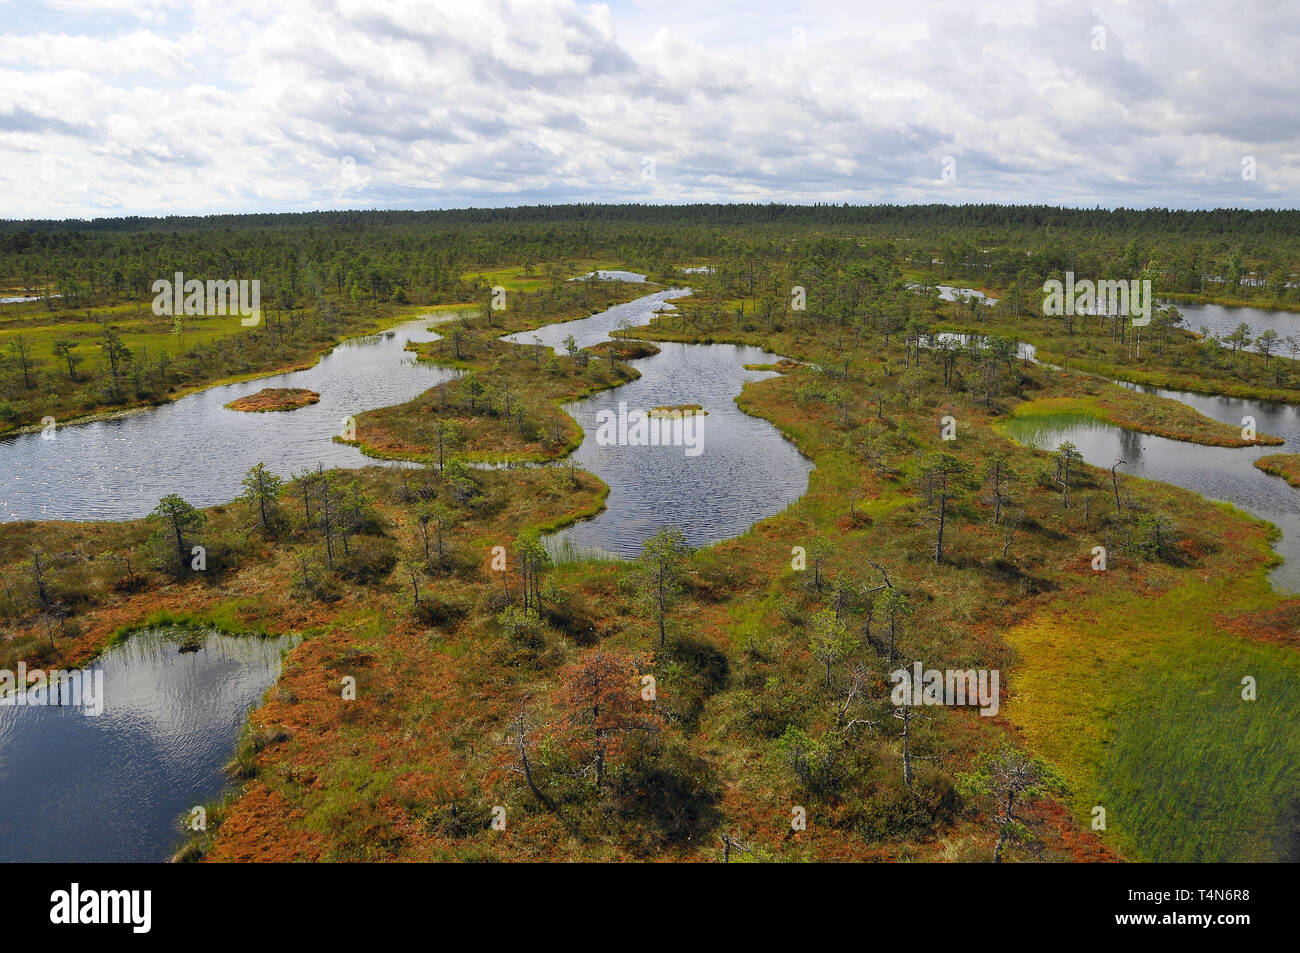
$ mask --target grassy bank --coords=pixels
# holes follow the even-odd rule
[[[1098,421],[1142,433],[1209,446],[1236,447],[1283,444],[1283,439],[1267,434],[1258,434],[1254,440],[1244,440],[1240,429],[1205,416],[1186,404],[1150,395],[1140,395],[1126,389],[1107,385],[1103,387],[1082,383],[1084,389],[1096,391],[1075,396],[1053,396],[1034,399],[1017,404],[1013,411],[1013,417],[1037,417],[1064,416]]]
[[[90,309],[83,314],[34,308],[0,315],[0,347],[16,361],[14,348],[21,344],[30,368],[27,374],[10,375],[8,392],[0,395],[0,435],[37,426],[43,417],[52,416],[62,427],[109,414],[162,404],[210,387],[309,368],[344,339],[375,332],[423,313],[440,311],[449,306],[417,307],[387,303],[361,305],[342,300],[309,309],[265,312],[258,326],[244,327],[238,317],[186,316],[179,320],[153,314],[148,305],[119,305]]]
[[[608,342],[569,354],[555,354],[549,347],[513,344],[500,339],[502,335],[538,328],[540,314],[521,308],[507,309],[490,320],[442,326],[439,340],[410,345],[420,360],[462,371],[461,377],[448,380],[406,403],[358,414],[354,444],[368,455],[380,458],[442,462],[455,454],[473,462],[545,462],[566,456],[582,442],[582,431],[561,405],[637,378],[639,374],[627,361],[658,352],[653,346]],[[588,285],[579,283],[570,288],[566,300],[543,316],[546,324],[574,320],[647,294],[653,287],[628,283]]]
[[[1031,744],[1053,760],[1071,783],[1070,800],[1076,817],[1091,817],[1096,806],[1106,809],[1107,839],[1133,858],[1155,861],[1254,861],[1294,858],[1298,775],[1295,760],[1286,753],[1300,745],[1300,668],[1294,651],[1225,631],[1218,620],[1226,605],[1239,612],[1263,611],[1277,602],[1258,570],[1270,563],[1266,533],[1254,529],[1243,537],[1257,552],[1247,571],[1237,546],[1225,547],[1222,567],[1174,587],[1117,585],[1107,573],[1006,633],[1018,656],[1009,715]],[[1257,701],[1243,700],[1243,677],[1252,676],[1260,687]]]
[[[1266,473],[1283,478],[1292,486],[1300,489],[1300,454],[1275,454],[1257,458],[1254,462],[1254,466]]]
[[[1110,474],[1077,463],[1066,476],[1068,499],[1052,476],[1053,457],[1005,439],[998,426],[1032,400],[1225,440],[1224,431],[1145,396],[1025,364],[960,357],[946,369],[939,355],[906,347],[900,334],[826,325],[807,315],[766,323],[696,303],[637,336],[756,344],[807,363],[742,388],[739,408],[772,423],[816,464],[805,496],[742,535],[681,557],[661,625],[646,567],[621,562],[544,565],[526,534],[598,512],[607,490],[595,476],[561,467],[481,472],[458,466],[337,474],[330,518],[347,519],[352,549],[327,566],[323,488],[304,477],[283,489],[276,532],[260,530],[250,502],[205,511],[221,572],[199,579],[142,568],[146,583],[107,598],[126,572],[117,562],[71,558],[51,572],[45,602],[34,591],[31,548],[86,547],[77,534],[99,532],[98,547],[120,553],[151,545],[152,525],[18,524],[0,552],[11,593],[8,650],[38,658],[50,602],[75,606],[72,631],[55,631],[51,652],[67,659],[134,623],[183,616],[308,637],[288,655],[278,687],[250,717],[252,743],[241,751],[242,793],[220,811],[220,827],[193,852],[214,860],[720,860],[724,835],[750,860],[989,860],[999,835],[997,804],[971,784],[985,758],[1009,745],[1048,759],[1069,781],[1067,791],[1024,804],[1025,835],[1006,850],[1011,860],[1286,857],[1293,731],[1265,732],[1263,719],[1295,718],[1293,649],[1255,634],[1283,626],[1293,610],[1263,580],[1273,560],[1268,526],[1189,492],[1120,475],[1120,508],[1110,507]],[[618,360],[551,355],[497,336],[573,313],[562,296],[502,314],[478,313],[418,352],[464,372],[453,385],[358,420],[358,436],[382,450],[431,455],[439,423],[457,425],[452,455],[504,448],[515,454],[561,449],[544,431],[567,394],[614,383]],[[1000,711],[987,717],[960,705],[914,707],[905,723],[890,698],[891,672],[916,660],[928,668],[1001,672]],[[1259,681],[1258,709],[1234,709],[1227,694],[1248,673]],[[590,685],[600,684],[601,734],[592,735]],[[1111,548],[1106,571],[1092,570],[1095,545]],[[1095,805],[1107,807],[1107,828],[1090,828]],[[800,831],[789,823],[796,805],[809,821]],[[505,809],[506,830],[491,828],[497,807]],[[954,440],[943,439],[944,419],[958,423]]]

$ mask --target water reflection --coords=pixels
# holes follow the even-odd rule
[[[0,441],[0,520],[92,520],[137,518],[149,512],[163,495],[176,492],[198,507],[228,502],[241,493],[240,483],[249,467],[261,460],[282,477],[315,466],[355,468],[378,463],[352,447],[334,442],[348,417],[367,410],[404,402],[457,373],[416,359],[405,347],[408,341],[437,340],[429,325],[448,316],[409,321],[390,331],[343,342],[310,369],[205,390],[160,407],[115,418],[58,429],[51,440],[29,433]],[[266,388],[307,388],[321,393],[321,402],[287,413],[242,413],[226,409],[225,403]]]
[[[1245,307],[1232,307],[1214,304],[1184,303],[1169,301],[1159,301],[1162,307],[1176,307],[1183,317],[1181,327],[1189,331],[1198,332],[1204,327],[1220,338],[1234,332],[1239,324],[1246,323],[1250,327],[1252,342],[1247,347],[1251,350],[1256,350],[1253,339],[1259,337],[1265,330],[1272,329],[1282,338],[1289,336],[1300,337],[1300,313]],[[1280,341],[1273,353],[1278,354],[1287,353]]]
[[[170,856],[180,838],[177,822],[182,813],[217,796],[227,780],[223,769],[249,710],[279,675],[282,651],[292,644],[290,639],[205,633],[197,638],[198,651],[180,652],[182,641],[196,641],[196,634],[157,630],[139,633],[108,651],[87,670],[103,672],[105,713],[89,718],[76,708],[0,706],[0,861],[161,861]]]
[[[598,557],[636,557],[644,540],[666,525],[677,525],[693,546],[705,545],[741,534],[758,521],[781,511],[805,492],[813,465],[768,422],[741,412],[734,400],[745,382],[773,377],[772,372],[746,370],[743,365],[776,362],[780,357],[755,347],[655,342],[662,352],[633,362],[642,376],[637,380],[565,406],[587,435],[573,457],[611,486],[606,509],[595,518],[574,524],[546,540],[553,558]],[[697,456],[688,456],[682,446],[602,446],[596,441],[601,410],[617,414],[621,403],[630,409],[648,410],[660,406],[700,404],[708,414],[702,420],[703,451]],[[535,343],[534,334],[545,345],[558,349],[570,334],[581,347],[607,340],[611,331],[647,323],[658,312],[673,309],[669,301],[690,291],[676,288],[647,296],[587,318],[506,337],[519,343]]]
[[[1050,451],[1066,440],[1076,445],[1088,463],[1109,469],[1119,458],[1125,461],[1122,473],[1178,485],[1212,499],[1230,502],[1250,513],[1277,525],[1283,535],[1273,546],[1285,561],[1269,577],[1278,589],[1300,593],[1300,491],[1252,466],[1259,456],[1282,452],[1297,452],[1300,408],[1221,398],[1204,398],[1191,404],[1209,415],[1239,426],[1238,410],[1254,410],[1260,414],[1259,430],[1287,438],[1287,446],[1230,448],[1204,446],[1140,433],[1089,419],[1060,415],[1013,417],[1004,424],[1007,433],[1019,441]],[[1181,400],[1197,395],[1151,389],[1159,395]]]

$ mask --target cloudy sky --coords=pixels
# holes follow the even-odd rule
[[[1300,15],[1294,1],[1088,0],[718,1],[711,0],[337,0],[0,0],[0,218],[351,208],[435,208],[579,201],[1032,202],[1088,206],[1295,207],[1300,203]]]

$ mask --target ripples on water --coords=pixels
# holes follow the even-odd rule
[[[242,492],[240,484],[248,469],[259,461],[286,478],[305,467],[361,467],[378,463],[352,447],[333,442],[348,415],[408,401],[456,372],[419,361],[405,349],[406,342],[436,340],[438,335],[428,330],[432,319],[407,322],[390,331],[343,342],[311,369],[211,388],[159,407],[119,417],[57,429],[53,439],[27,434],[0,440],[0,520],[96,520],[136,518],[147,514],[164,494],[177,493],[198,507],[229,502]],[[307,388],[321,393],[320,402],[290,412],[246,413],[225,409],[226,402],[268,388]]]
[[[573,457],[587,469],[600,476],[610,487],[606,510],[593,519],[574,524],[555,536],[553,552],[575,547],[578,552],[603,551],[631,558],[639,554],[642,542],[665,525],[676,525],[695,547],[742,534],[756,522],[779,512],[805,492],[813,465],[768,422],[741,412],[734,400],[744,382],[764,379],[772,373],[743,370],[746,363],[771,363],[779,357],[755,347],[660,343],[661,354],[634,362],[642,378],[565,407],[588,435]],[[620,401],[630,410],[691,403],[700,404],[708,413],[694,422],[702,428],[702,453],[691,457],[679,446],[600,446],[596,441],[599,411],[618,412]]]
[[[246,470],[260,460],[285,477],[308,467],[359,467],[377,462],[334,440],[348,415],[409,400],[456,372],[417,362],[405,342],[437,339],[428,319],[408,322],[387,333],[346,341],[310,369],[207,390],[163,406],[117,418],[59,429],[51,441],[32,433],[0,442],[0,513],[6,519],[119,519],[143,516],[167,493],[178,493],[197,507],[225,503],[239,495]],[[743,369],[745,363],[772,363],[778,357],[753,347],[666,344],[659,355],[635,362],[643,378],[568,407],[589,435],[574,457],[612,486],[605,512],[562,533],[556,543],[625,556],[637,554],[642,541],[665,524],[677,524],[695,546],[743,533],[752,523],[780,511],[805,491],[812,466],[770,423],[740,413],[733,400],[744,383],[772,375]],[[603,408],[617,409],[620,400],[641,411],[663,404],[697,403],[705,406],[703,454],[687,458],[680,447],[600,447],[595,443],[596,413]],[[561,348],[570,333],[582,347],[605,341],[613,329],[644,324],[688,288],[654,293],[587,318],[508,336],[506,340]],[[321,402],[287,413],[248,414],[227,410],[224,404],[265,387],[303,387],[321,393]],[[623,280],[644,279],[631,273],[606,273]]]
[[[0,861],[160,861],[168,858],[180,842],[179,817],[218,795],[226,782],[224,768],[247,713],[279,675],[282,651],[292,643],[289,639],[207,633],[198,652],[180,653],[180,642],[195,635],[153,631],[138,633],[107,652],[88,669],[104,672],[105,712],[92,718],[73,708],[0,706]]]
[[[70,708],[0,707],[0,860],[158,861],[176,848],[180,815],[218,795],[225,780],[223,768],[248,711],[278,677],[285,640],[208,634],[200,651],[182,655],[174,635],[149,631],[111,649],[91,668],[104,671],[105,714],[95,719]],[[443,377],[400,351],[407,337],[419,338],[426,322],[415,322],[390,334],[346,343],[311,370],[214,390],[133,417],[61,431],[52,443],[25,437],[2,445],[12,461],[35,454],[9,486],[10,506],[33,515],[128,516],[147,512],[162,493],[178,491],[199,505],[231,499],[247,466],[261,458],[282,474],[320,459],[328,466],[365,463],[355,451],[329,442],[338,416],[411,398]],[[605,512],[550,539],[554,552],[636,556],[643,540],[665,525],[677,525],[695,546],[730,538],[804,494],[812,466],[771,424],[741,413],[733,401],[744,382],[772,376],[741,365],[776,361],[778,357],[755,347],[663,344],[661,354],[637,361],[641,379],[569,406],[588,434],[575,456],[612,487]],[[709,412],[703,423],[703,453],[689,458],[682,447],[600,447],[595,442],[597,412],[622,402],[641,411],[663,404],[700,403]],[[581,321],[547,327],[535,333],[553,347],[571,333],[583,345],[598,343],[622,323],[642,324],[678,291],[657,293]],[[321,403],[287,415],[248,415],[223,410],[223,403],[266,386],[299,386],[321,391]],[[531,344],[533,332],[513,336]]]
[[[593,519],[573,524],[547,541],[555,558],[588,555],[637,556],[644,540],[666,525],[678,526],[692,545],[705,545],[743,533],[756,522],[779,512],[805,492],[813,465],[769,422],[744,414],[733,401],[745,382],[773,377],[773,372],[744,370],[745,363],[774,363],[780,357],[755,347],[654,342],[662,353],[632,362],[642,376],[637,380],[566,406],[587,434],[573,458],[611,486],[606,510]],[[622,401],[629,410],[697,403],[708,412],[702,421],[703,453],[688,457],[681,446],[600,446],[596,441],[599,411],[617,412]],[[643,325],[672,298],[690,293],[682,289],[653,294],[594,316],[506,337],[519,343],[534,343],[534,335],[551,348],[559,348],[570,334],[581,347],[607,340],[610,332],[624,324]]]

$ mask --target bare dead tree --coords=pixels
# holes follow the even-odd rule
[[[126,573],[126,585],[133,590],[138,584],[139,577],[134,571],[130,557],[110,552],[106,552],[101,555],[105,558],[122,566]]]
[[[1127,461],[1120,457],[1111,468],[1113,490],[1116,507],[1117,515],[1122,515],[1122,509],[1117,479],[1117,469],[1119,466],[1126,465]]]
[[[753,848],[746,843],[736,840],[728,831],[721,836],[721,840],[723,845],[723,863],[729,863],[732,851],[740,853],[751,853]]]
[[[530,737],[540,726],[527,716],[527,699],[520,701],[518,712],[512,717],[504,743],[511,749],[519,763],[508,766],[510,771],[522,775],[534,796],[549,810],[554,810],[554,804],[538,786],[533,775],[529,751],[531,746]]]
[[[48,609],[51,604],[47,586],[46,571],[49,567],[42,562],[42,551],[34,545],[29,545],[28,548],[31,554],[32,560],[31,564],[33,579],[41,605]]]
[[[841,688],[839,703],[836,715],[836,729],[842,733],[847,733],[860,725],[875,726],[876,722],[859,717],[849,719],[850,712],[857,705],[869,699],[872,682],[872,675],[865,665],[858,664],[851,667]]]
[[[1015,532],[1024,517],[1024,510],[1020,509],[1016,514],[1014,520],[1008,520],[1006,524],[1005,538],[1002,550],[1002,558],[1005,559],[1013,541]]]

